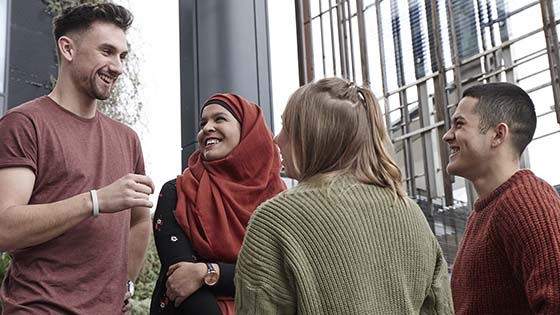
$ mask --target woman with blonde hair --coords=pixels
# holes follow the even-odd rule
[[[281,151],[286,175],[299,181],[297,186],[262,204],[252,216],[236,267],[236,314],[453,314],[446,263],[439,245],[419,207],[404,194],[400,170],[390,154],[390,142],[384,126],[380,108],[372,91],[340,78],[329,78],[300,87],[290,98],[283,114],[283,129],[275,139]]]

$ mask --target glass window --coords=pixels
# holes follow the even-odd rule
[[[6,50],[7,44],[6,46],[7,34],[7,8],[8,0],[0,0],[0,95],[4,95],[4,86],[6,59]]]

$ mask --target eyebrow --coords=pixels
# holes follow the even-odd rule
[[[104,48],[105,48],[109,49],[114,52],[114,51],[118,51],[117,47],[114,46],[114,45],[107,43],[102,43],[99,47],[103,49]],[[128,54],[128,50],[123,50],[125,51],[120,52],[120,54]]]
[[[464,120],[466,119],[462,116],[461,115],[453,117],[452,118],[452,122],[455,123],[459,120]]]
[[[209,118],[214,118],[218,116],[222,115],[226,117],[228,116],[228,112],[218,112],[214,113],[210,115],[208,116],[210,117],[206,117],[206,119]],[[201,117],[201,120],[205,119],[203,114]],[[233,115],[230,114],[231,118],[234,118]]]

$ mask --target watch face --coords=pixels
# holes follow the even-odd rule
[[[211,271],[207,273],[204,278],[204,281],[207,286],[211,286],[215,285],[218,281],[218,276],[217,272],[213,271]]]

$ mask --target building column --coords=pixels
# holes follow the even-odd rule
[[[271,84],[270,73],[270,58],[268,36],[267,2],[260,0],[239,0],[235,1],[223,0],[179,0],[180,30],[181,103],[182,157],[183,168],[187,166],[188,156],[197,149],[197,135],[199,127],[199,108],[207,98],[215,93],[228,92],[239,94],[245,98],[260,105],[263,110],[267,124],[273,129]]]

